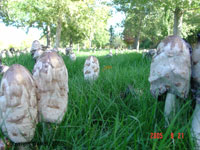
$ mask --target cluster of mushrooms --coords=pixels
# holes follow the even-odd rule
[[[37,40],[33,41],[31,49],[31,54],[33,58],[34,59],[36,60],[39,56],[43,54],[49,47],[46,47],[40,44],[41,43]],[[51,48],[51,51],[54,51],[58,53],[59,52],[63,53],[65,55],[69,56],[69,58],[73,61],[77,60],[76,59],[76,56],[74,52],[72,51],[72,47],[69,47],[64,50],[64,49],[57,48],[59,49],[55,48]]]
[[[57,54],[56,50],[43,51],[39,42],[40,41],[34,41],[32,45],[31,52],[33,57],[36,61],[32,75],[23,65],[15,64],[5,69],[5,72],[2,79],[0,89],[0,123],[3,133],[9,137],[14,143],[23,143],[31,141],[34,136],[36,126],[39,120],[54,123],[60,123],[67,109],[69,88],[68,87],[68,72],[63,60],[62,57]],[[164,112],[167,127],[175,115],[175,111],[178,100],[176,97],[183,98],[187,98],[190,88],[190,82],[192,77],[194,93],[197,102],[193,115],[192,128],[191,130],[198,146],[200,147],[200,78],[200,34],[198,46],[193,50],[191,58],[189,46],[183,39],[178,36],[168,36],[167,38],[160,42],[152,59],[149,81],[151,86],[150,89],[153,96],[157,98],[159,96],[166,93],[166,98]],[[99,75],[99,63],[97,58],[93,56],[89,56],[85,62],[83,71],[85,80],[96,80]],[[71,57],[75,56],[69,49],[66,53]],[[74,60],[76,59],[72,58],[70,59]]]
[[[15,143],[24,143],[29,142],[33,139],[35,131],[36,126],[39,121],[43,121],[53,123],[60,123],[67,109],[68,101],[68,94],[69,90],[68,85],[68,72],[63,60],[61,56],[59,56],[55,50],[42,51],[39,41],[35,40],[32,45],[31,52],[33,57],[36,61],[32,74],[23,66],[18,64],[15,64],[7,68],[4,74],[1,82],[0,91],[0,124],[3,132],[9,139]],[[87,80],[93,80],[97,79],[99,72],[99,63],[96,57],[91,56],[85,61],[84,70],[84,78]]]
[[[8,57],[19,56],[22,54],[26,54],[27,53],[26,49],[20,51],[18,50],[13,49],[15,48],[11,48],[8,50],[5,49],[0,52],[0,58],[4,58]]]
[[[12,141],[16,143],[23,143],[31,141],[34,135],[37,122],[39,121],[43,121],[55,123],[60,123],[67,109],[68,95],[68,74],[67,69],[62,58],[56,52],[52,51],[46,51],[39,57],[38,57],[35,65],[33,71],[32,75],[26,68],[21,65],[17,64],[10,66],[4,74],[1,82],[0,91],[0,122],[3,133]]]
[[[149,79],[150,85],[150,89],[153,96],[157,98],[161,95],[166,93],[166,97],[164,111],[166,126],[168,126],[170,122],[175,116],[176,109],[178,104],[178,99],[176,99],[177,96],[184,99],[187,98],[190,88],[192,86],[196,101],[196,107],[194,111],[191,130],[193,136],[196,142],[198,148],[200,148],[200,96],[199,92],[200,86],[200,35],[198,35],[198,42],[197,47],[193,51],[191,56],[190,53],[190,46],[188,46],[188,43],[178,36],[169,36],[158,44],[157,50],[155,54],[152,59]],[[192,85],[190,85],[191,77],[192,79]]]

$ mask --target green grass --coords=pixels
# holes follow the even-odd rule
[[[70,61],[68,56],[63,56],[64,61],[68,70],[69,78],[69,89],[68,110],[61,124],[49,124],[42,122],[37,125],[36,134],[29,148],[45,150],[54,149],[60,150],[63,149],[91,150],[112,149],[120,150],[131,149],[142,149],[146,150],[151,149],[155,150],[174,149],[194,149],[194,144],[191,137],[190,128],[192,112],[193,112],[192,101],[190,98],[186,100],[181,100],[181,108],[168,128],[164,128],[165,122],[163,113],[164,107],[164,101],[159,101],[152,97],[150,91],[150,85],[148,81],[151,60],[147,58],[142,58],[142,54],[132,52],[115,55],[111,58],[104,57],[109,51],[99,51],[95,53],[85,52],[76,53],[78,59],[74,62]],[[83,75],[83,68],[85,59],[91,54],[98,57],[100,65],[100,76],[95,82],[91,83],[84,80]],[[16,63],[23,65],[31,71],[33,70],[34,62],[29,54],[23,56],[4,59],[3,62],[8,65]],[[151,133],[162,133],[163,137],[162,139],[150,139]],[[127,89],[130,85],[133,87],[135,94],[127,93]],[[178,139],[178,133],[184,133],[184,139]],[[113,67],[110,69],[103,70],[104,66],[108,66],[108,65]],[[174,132],[174,140],[171,139],[171,132]],[[16,145],[17,144],[11,143],[13,150]]]

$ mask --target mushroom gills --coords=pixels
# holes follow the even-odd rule
[[[173,118],[174,118],[175,114],[176,106],[176,95],[169,93],[168,92],[166,98],[165,103],[164,114],[165,118],[166,126],[168,126]]]

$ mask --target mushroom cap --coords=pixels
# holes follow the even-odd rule
[[[2,125],[2,130],[13,142],[18,143],[22,143],[31,141],[34,136],[35,129],[37,121],[37,104],[35,92],[35,84],[31,74],[30,73],[27,69],[22,66],[18,64],[14,64],[7,70],[3,76],[1,83],[0,92],[0,122]]]
[[[0,64],[0,74],[2,74],[6,72],[9,68],[8,66]]]
[[[182,98],[186,98],[188,94],[190,86],[191,67],[191,63],[189,50],[184,41],[178,36],[168,36],[167,38],[160,42],[160,43],[157,48],[157,50],[154,56],[153,57],[151,65],[149,81],[150,83],[150,88],[152,95],[156,97],[166,92],[168,92],[176,95]]]
[[[12,57],[12,53],[8,50],[7,49],[6,54],[8,57]]]
[[[200,100],[200,89],[199,91],[200,83],[200,44],[199,42],[192,52],[192,85],[193,91],[195,95],[196,99],[198,99],[199,102]]]
[[[100,69],[98,59],[94,56],[89,56],[86,60],[84,66],[83,72],[84,74],[84,79],[87,80],[95,80],[97,79],[99,75],[99,71]]]
[[[6,51],[1,51],[0,56],[0,58],[6,58]]]
[[[50,51],[45,51],[37,60],[37,61],[34,67],[33,73],[33,77],[35,81],[37,89],[38,108],[40,120],[42,119],[47,122],[55,122],[60,123],[66,111],[68,102],[68,72],[63,60],[56,52]]]
[[[42,55],[44,51],[40,49],[38,51],[37,49],[34,53],[33,58],[36,59]]]
[[[42,49],[42,47],[39,41],[38,40],[34,40],[32,43],[31,51],[38,50],[38,49]]]

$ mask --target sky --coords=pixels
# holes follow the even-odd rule
[[[14,26],[7,26],[2,22],[0,22],[0,49],[5,48],[6,48],[13,45],[19,47],[24,40],[25,42],[28,38],[28,41],[39,40],[41,33],[42,32],[35,28],[30,28],[28,33],[26,33],[25,29],[13,27]],[[119,12],[117,12],[115,8],[112,8],[113,14],[113,15],[108,21],[108,28],[112,25],[115,29],[115,33],[118,34],[122,32],[123,30],[123,28],[116,25],[118,24],[122,23],[121,22],[125,17],[125,15]]]
[[[22,42],[28,39],[31,41],[36,40],[34,39],[39,39],[40,37],[41,31],[39,31],[39,30],[35,28],[31,28],[28,33],[27,35],[25,30],[21,28],[17,28],[12,26],[6,26],[4,23],[0,22],[0,46],[1,48],[5,48],[9,46],[13,46],[12,45],[19,47]]]
[[[118,11],[114,8],[112,8],[113,14],[113,15],[108,21],[108,26],[109,26],[113,25],[111,26],[115,27],[115,33],[117,34],[122,33],[123,30],[124,29],[116,24],[121,24],[122,20],[126,19],[125,18],[125,15],[123,13],[119,12],[116,12]]]

